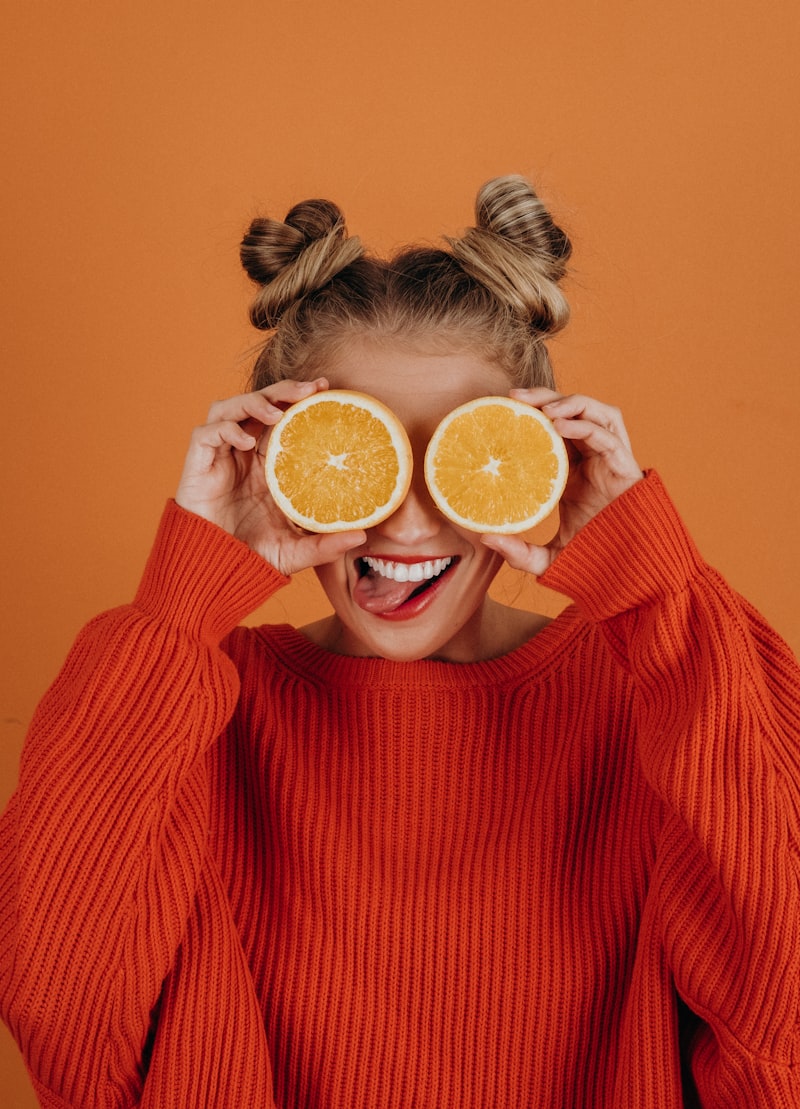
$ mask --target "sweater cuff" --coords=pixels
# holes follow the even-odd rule
[[[289,581],[253,550],[218,526],[180,507],[171,499],[165,508],[134,604],[145,613],[211,645],[216,645],[247,616],[267,600],[269,596]]]
[[[540,583],[573,599],[589,618],[596,621],[611,618],[627,610],[649,605],[683,590],[704,564],[695,545],[657,473],[652,470],[597,515],[573,538],[539,579]]]

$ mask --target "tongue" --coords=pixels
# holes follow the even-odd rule
[[[368,573],[360,578],[353,589],[353,597],[356,603],[364,610],[371,613],[380,614],[393,611],[402,605],[419,586],[420,582],[397,582],[374,573]]]

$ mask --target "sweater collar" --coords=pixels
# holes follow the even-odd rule
[[[274,655],[277,665],[299,677],[324,685],[393,688],[423,687],[460,689],[491,685],[513,684],[522,678],[538,677],[558,666],[585,634],[587,625],[574,606],[569,606],[533,638],[515,650],[496,658],[472,663],[456,663],[426,659],[409,662],[397,662],[381,658],[352,657],[331,652],[311,642],[300,631],[288,624],[262,626],[255,630],[265,646]]]

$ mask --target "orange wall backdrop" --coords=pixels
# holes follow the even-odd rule
[[[245,318],[250,289],[237,264],[237,246],[244,225],[256,213],[282,214],[298,198],[327,195],[342,204],[352,230],[377,249],[457,231],[469,222],[475,188],[490,175],[521,171],[535,179],[574,239],[573,321],[553,349],[563,388],[585,390],[622,407],[642,464],[659,467],[707,557],[800,649],[798,482],[800,455],[798,364],[798,69],[800,18],[795,0],[730,0],[726,3],[567,0],[546,4],[518,0],[413,0],[397,5],[354,0],[178,1],[148,7],[120,0],[5,5],[2,66],[3,388],[3,527],[0,802],[13,788],[24,728],[80,625],[96,612],[131,597],[164,500],[174,491],[188,435],[214,398],[241,390],[253,338]],[[257,617],[301,621],[320,613],[320,594],[303,579]],[[15,1109],[35,1104],[15,1048],[2,1033],[2,1105]],[[542,601],[527,585],[510,582],[525,604]]]

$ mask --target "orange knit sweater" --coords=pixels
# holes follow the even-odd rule
[[[527,645],[500,659],[467,665],[352,658],[325,653],[289,627],[233,628],[284,580],[234,538],[170,505],[135,602],[97,618],[84,630],[37,713],[23,754],[20,785],[0,825],[0,1003],[46,1106],[267,1109],[667,1109],[690,1104],[737,1109],[800,1106],[797,1054],[800,967],[798,670],[786,646],[698,555],[656,475],[650,475],[586,527],[542,579],[577,602]]]

